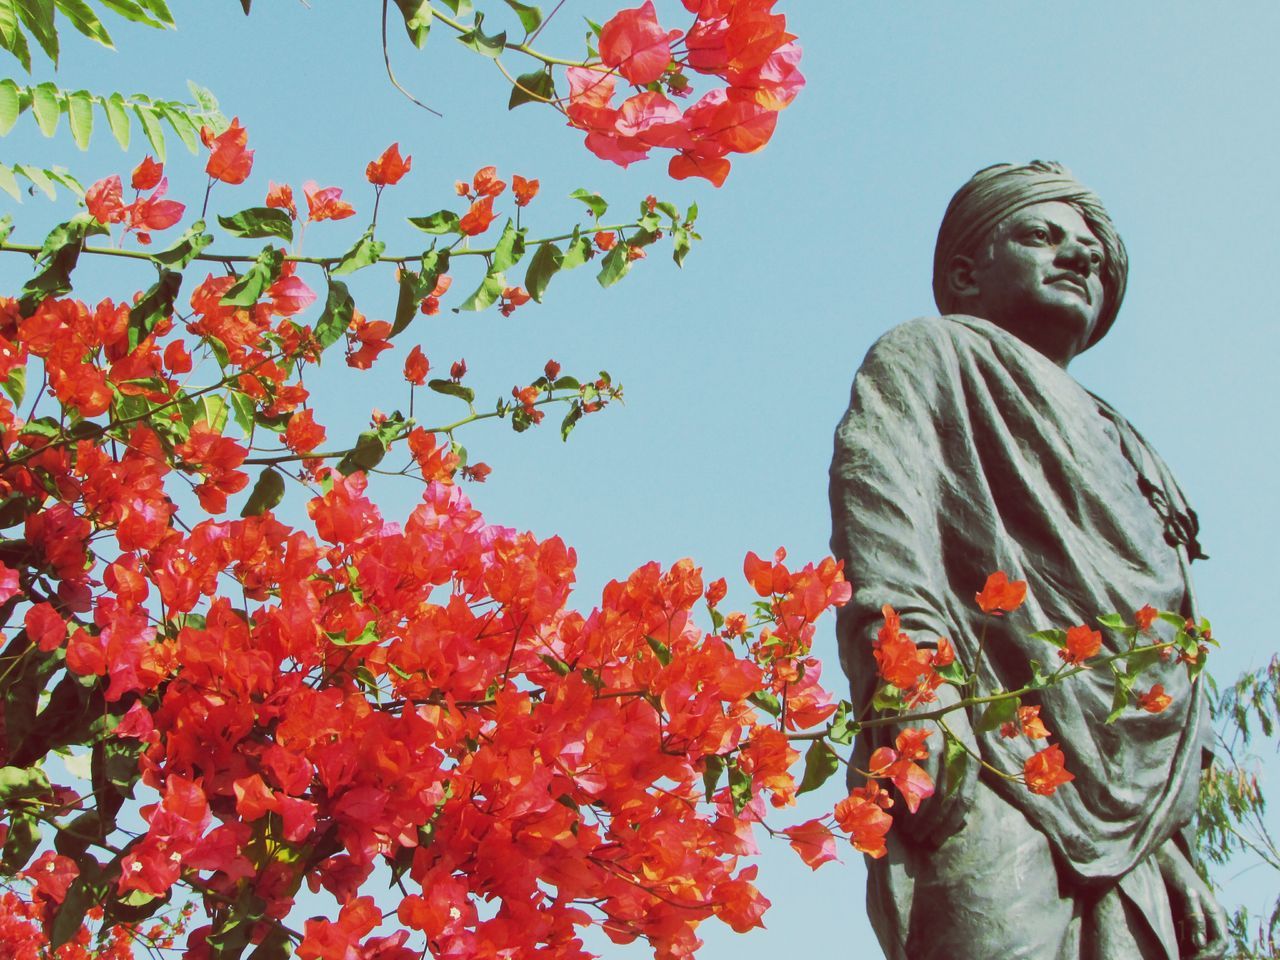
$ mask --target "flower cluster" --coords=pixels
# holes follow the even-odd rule
[[[799,70],[800,50],[787,30],[785,16],[772,10],[777,0],[684,0],[684,7],[696,17],[687,32],[665,30],[658,21],[653,3],[648,0],[641,7],[620,11],[605,23],[599,37],[600,64],[568,68],[569,96],[566,111],[570,124],[586,132],[586,146],[598,156],[624,166],[647,157],[654,148],[675,151],[669,162],[669,174],[678,180],[697,176],[721,186],[731,169],[730,154],[755,152],[766,146],[776,127],[779,112],[792,102],[805,82]],[[723,81],[683,109],[674,100],[689,97],[693,91],[690,73]],[[615,105],[614,98],[619,76],[637,91]]]

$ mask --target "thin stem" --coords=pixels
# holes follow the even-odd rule
[[[443,117],[442,113],[421,102],[404,88],[399,82],[395,75],[391,65],[388,46],[387,33],[388,0],[383,0],[381,15],[381,40],[386,72],[391,83],[397,90],[413,103],[437,117]]]

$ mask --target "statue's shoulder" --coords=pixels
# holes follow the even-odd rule
[[[887,369],[903,369],[918,378],[931,378],[938,375],[946,375],[955,369],[957,354],[965,350],[965,342],[974,335],[960,320],[967,319],[948,316],[927,316],[909,320],[890,329],[873,343],[861,365],[864,372]]]

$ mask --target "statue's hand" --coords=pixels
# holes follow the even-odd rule
[[[1211,892],[1189,861],[1173,841],[1169,841],[1154,854],[1169,895],[1180,947],[1184,956],[1193,960],[1219,960],[1225,956],[1228,948],[1227,917]]]

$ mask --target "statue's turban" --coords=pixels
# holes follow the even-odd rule
[[[940,227],[934,254],[933,287],[936,304],[943,313],[961,312],[945,287],[946,269],[956,254],[975,256],[980,244],[1001,220],[1020,209],[1040,202],[1061,201],[1076,207],[1104,248],[1105,256],[1102,279],[1105,297],[1097,328],[1086,347],[1099,341],[1114,322],[1125,292],[1128,267],[1127,252],[1110,218],[1097,195],[1074,179],[1066,168],[1055,162],[1034,161],[1026,165],[999,164],[978,171],[952,198]]]

